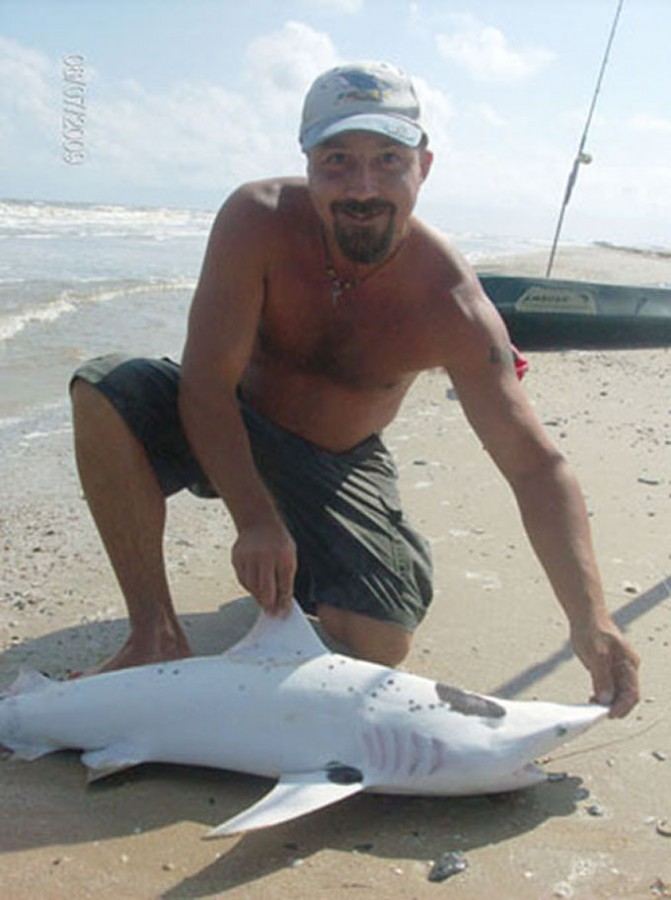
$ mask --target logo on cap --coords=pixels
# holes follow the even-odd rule
[[[383,102],[385,89],[389,87],[381,82],[377,77],[366,72],[358,71],[349,71],[351,72],[338,73],[336,77],[343,83],[343,92],[337,95],[336,102],[351,100],[356,101],[362,101]]]

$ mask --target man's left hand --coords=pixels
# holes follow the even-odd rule
[[[640,699],[638,672],[640,657],[625,640],[614,624],[584,630],[572,629],[571,639],[576,653],[591,674],[594,692],[591,700],[610,707],[609,718],[621,718],[627,715]]]

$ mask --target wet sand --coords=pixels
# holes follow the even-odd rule
[[[404,798],[364,795],[270,830],[214,842],[200,840],[207,830],[258,799],[271,785],[262,779],[225,772],[164,766],[144,766],[89,787],[75,753],[64,753],[30,763],[6,760],[0,764],[0,894],[10,900],[45,898],[241,898],[433,898],[448,891],[453,898],[671,897],[671,840],[660,823],[671,820],[671,544],[670,540],[671,350],[658,349],[531,352],[525,385],[542,421],[577,472],[587,499],[609,607],[643,657],[643,701],[625,721],[605,722],[552,757],[546,768],[569,776],[496,803],[486,798]],[[432,543],[436,572],[436,598],[404,668],[469,689],[516,698],[582,702],[590,695],[589,679],[567,644],[566,624],[524,536],[512,496],[468,426],[444,375],[433,371],[420,378],[386,437],[399,463],[405,508]],[[57,675],[94,664],[115,649],[125,634],[124,608],[78,487],[67,430],[46,436],[24,434],[0,465],[4,496],[0,519],[3,580],[0,613],[0,686],[8,685],[22,665]],[[252,602],[243,598],[227,564],[233,530],[220,505],[183,496],[171,501],[166,550],[175,597],[197,653],[217,653],[243,633],[255,617]],[[671,259],[604,248],[560,250],[553,276],[671,285]],[[449,850],[466,856],[470,867],[441,886],[427,881],[430,863]],[[482,262],[481,270],[526,274],[542,274],[546,254]]]

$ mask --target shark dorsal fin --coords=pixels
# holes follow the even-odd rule
[[[258,662],[263,663],[272,662],[278,664],[292,663],[296,665],[304,661],[330,652],[319,638],[296,601],[293,599],[289,612],[284,616],[271,616],[261,610],[253,627],[243,639],[226,652],[225,656],[232,661],[249,663]]]
[[[26,668],[21,668],[19,674],[15,680],[0,696],[5,697],[17,696],[23,694],[32,693],[45,690],[54,683],[50,678],[37,671]]]

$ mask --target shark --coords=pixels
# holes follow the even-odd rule
[[[91,781],[146,762],[205,766],[264,776],[277,783],[255,804],[209,831],[204,837],[216,838],[276,825],[330,805],[362,792],[448,796],[509,792],[539,783],[551,777],[535,760],[590,728],[609,711],[601,705],[506,700],[465,690],[403,671],[336,653],[327,648],[295,600],[286,616],[270,616],[261,611],[247,635],[224,654],[189,658],[62,681],[25,669],[0,697],[0,742],[19,759],[32,760],[62,749],[78,749]]]

